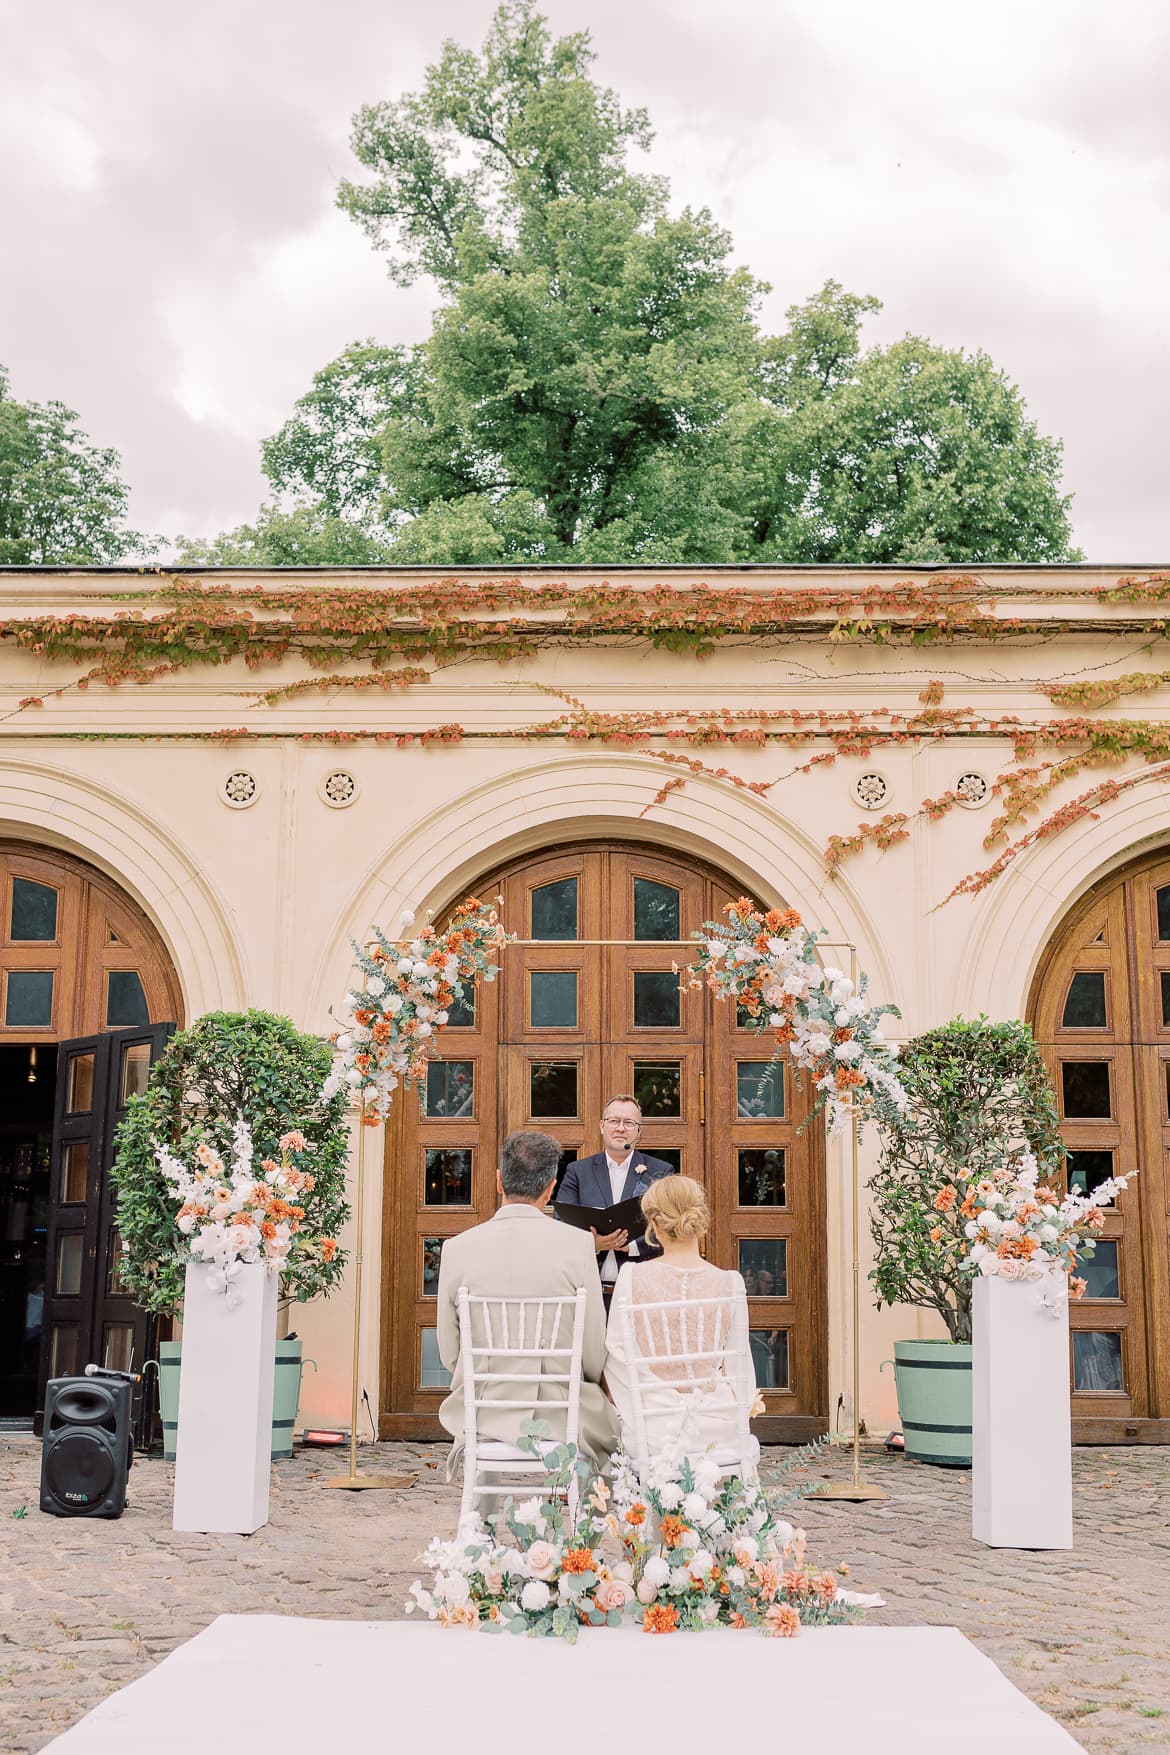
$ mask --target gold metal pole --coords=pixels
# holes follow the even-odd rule
[[[357,1467],[357,1429],[359,1416],[360,1386],[361,1297],[362,1293],[365,1204],[364,1193],[366,1136],[366,1099],[363,1091],[359,1134],[356,1203],[356,1239],[354,1273],[354,1301],[351,1415],[348,1474],[333,1477],[322,1483],[326,1488],[346,1489],[351,1491],[387,1488],[409,1488],[415,1484],[418,1476],[411,1474],[370,1473],[359,1474]]]
[[[860,1191],[858,1117],[856,1104],[851,1100],[852,1253],[852,1377],[853,1399],[853,1476],[851,1481],[826,1483],[813,1490],[807,1497],[852,1502],[887,1499],[889,1495],[878,1485],[862,1481],[860,1455],[860,1307]],[[857,954],[855,945],[850,944],[850,969],[855,991],[857,980]]]

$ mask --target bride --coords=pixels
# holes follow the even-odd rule
[[[711,1223],[702,1185],[680,1173],[655,1181],[642,1197],[648,1240],[662,1249],[662,1257],[622,1267],[615,1286],[608,1323],[605,1383],[621,1420],[624,1449],[633,1456],[640,1450],[636,1428],[634,1376],[640,1393],[648,1456],[675,1450],[691,1456],[738,1446],[756,1389],[747,1335],[746,1289],[741,1274],[709,1265],[699,1251]],[[733,1365],[746,1406],[740,1415],[736,1382],[726,1374],[722,1357],[692,1360],[670,1355],[717,1354],[739,1341]],[[752,1455],[758,1455],[758,1443],[751,1439]]]

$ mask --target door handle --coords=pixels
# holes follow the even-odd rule
[[[699,1092],[699,1125],[705,1125],[705,1073],[700,1072],[698,1084]]]

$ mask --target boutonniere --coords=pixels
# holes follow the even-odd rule
[[[646,1166],[642,1163],[634,1165],[634,1172],[635,1176],[638,1176],[646,1174]]]

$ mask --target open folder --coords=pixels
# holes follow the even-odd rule
[[[630,1241],[643,1237],[647,1223],[641,1209],[641,1197],[636,1196],[605,1208],[585,1207],[557,1201],[553,1203],[555,1213],[560,1220],[583,1230],[596,1229],[599,1235],[605,1236],[619,1230],[627,1231]]]

